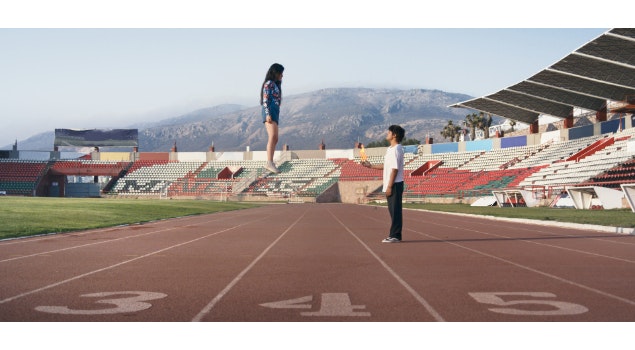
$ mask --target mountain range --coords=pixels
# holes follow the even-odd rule
[[[463,120],[468,111],[446,107],[454,103],[470,99],[469,95],[432,90],[415,89],[409,90],[354,88],[330,88],[301,94],[283,97],[280,119],[278,148],[287,143],[292,150],[317,149],[323,140],[328,149],[352,148],[356,141],[366,144],[383,139],[389,125],[398,124],[404,127],[407,138],[415,138],[423,142],[427,136],[433,137],[435,143],[444,142],[439,133],[449,120],[457,122]],[[175,142],[179,151],[206,151],[213,143],[217,151],[242,151],[248,147],[252,150],[264,150],[267,138],[262,122],[260,106],[248,107],[232,104],[226,104],[198,110],[179,116],[150,123],[140,123],[128,126],[117,126],[113,128],[139,128],[139,150],[143,152],[169,151]],[[39,150],[51,150],[54,136],[53,131],[39,134],[18,142],[18,149]]]

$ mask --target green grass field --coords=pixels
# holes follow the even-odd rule
[[[449,212],[512,218],[521,218],[548,221],[554,221],[585,224],[590,224],[606,226],[630,228],[635,228],[635,214],[629,209],[597,210],[558,209],[541,207],[525,208],[474,207],[466,204],[420,204],[404,203],[404,208],[423,209],[434,211],[438,211]]]
[[[144,222],[181,216],[203,214],[256,207],[263,204],[231,202],[218,202],[199,200],[146,200],[124,199],[98,199],[19,197],[0,197],[0,239],[55,232],[65,232]],[[614,210],[579,210],[571,209],[472,207],[465,204],[417,204],[405,203],[405,208],[515,218],[522,218],[547,221],[557,221],[618,227],[635,228],[635,214],[628,209]]]
[[[0,197],[0,239],[55,232],[64,232],[121,225],[189,215],[194,215],[256,207],[258,204],[230,202],[218,202],[198,200],[158,200],[63,198],[15,197]]]

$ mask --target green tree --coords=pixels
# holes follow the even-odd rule
[[[471,114],[466,115],[465,119],[462,123],[464,126],[470,130],[470,140],[474,140],[476,136],[476,129],[481,122],[483,117],[482,114],[473,113]]]
[[[391,146],[390,145],[390,144],[387,140],[383,139],[384,140],[375,141],[371,142],[367,145],[365,145],[366,148],[387,147]],[[420,141],[414,138],[407,138],[403,140],[401,144],[405,146],[408,145],[419,145]]]
[[[418,140],[414,138],[407,138],[403,140],[401,144],[405,146],[410,145],[419,145],[421,142]]]
[[[368,148],[387,147],[391,144],[386,140],[385,139],[383,140],[370,142],[369,144],[364,147]]]
[[[488,113],[486,116],[484,112],[480,112],[479,114],[482,118],[477,126],[478,128],[484,132],[484,138],[487,139],[490,137],[489,132],[489,127],[491,126],[492,122],[492,115]]]
[[[480,130],[483,130],[483,135],[485,139],[489,139],[489,127],[492,126],[492,115],[488,113],[486,114],[482,112],[480,112],[476,118],[477,119],[476,128]]]
[[[459,140],[461,127],[457,125],[454,124],[452,120],[449,120],[446,126],[445,125],[443,129],[441,132],[441,136],[445,139],[450,139],[451,142],[457,141]]]

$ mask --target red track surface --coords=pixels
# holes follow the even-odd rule
[[[535,225],[517,224],[434,213],[405,211],[404,243],[382,244],[388,228],[388,214],[386,208],[333,204],[299,204],[295,205],[274,205],[253,209],[162,221],[147,224],[0,242],[0,321],[443,321],[635,321],[635,237]]]

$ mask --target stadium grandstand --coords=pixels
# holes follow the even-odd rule
[[[417,201],[474,203],[500,192],[520,194],[506,196],[499,205],[521,206],[530,201],[550,207],[567,192],[576,188],[608,188],[621,191],[624,185],[635,184],[635,29],[612,29],[530,78],[493,94],[454,104],[450,107],[470,109],[528,124],[530,128],[506,137],[495,136],[487,139],[434,144],[430,141],[422,145],[405,147],[405,201]],[[364,203],[381,200],[381,172],[361,166],[360,145],[344,150],[318,150],[278,151],[276,157],[281,173],[273,174],[264,171],[265,151],[217,152],[212,148],[205,152],[177,152],[176,144],[170,152],[139,152],[134,131],[83,135],[81,143],[77,143],[77,134],[60,128],[65,131],[56,140],[54,151],[34,157],[34,152],[19,151],[16,144],[13,150],[0,152],[0,195],[84,197],[115,196],[141,198],[188,198],[231,200]],[[95,147],[91,152],[78,156],[65,155],[58,148],[74,145]],[[382,163],[385,148],[368,148],[366,152],[371,163]],[[555,117],[559,121],[542,130],[539,121],[542,116]],[[99,146],[133,147],[131,151],[110,152],[100,151]],[[577,119],[593,122],[575,127]]]

